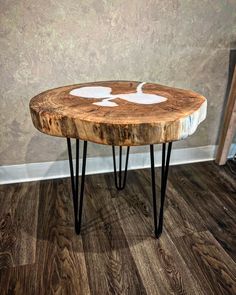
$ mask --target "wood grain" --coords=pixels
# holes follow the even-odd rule
[[[206,99],[201,95],[189,90],[178,89],[151,83],[146,83],[143,87],[143,93],[159,95],[168,99],[164,102],[151,104],[143,104],[135,103],[122,99],[122,94],[136,93],[136,89],[140,82],[117,81],[107,81],[73,85],[58,88],[46,91],[32,98],[30,102],[30,110],[34,126],[40,131],[50,135],[83,139],[98,143],[114,145],[141,145],[179,140],[185,138],[194,133],[201,121],[205,120],[206,114]],[[112,90],[112,95],[119,95],[113,100],[117,103],[117,107],[100,106],[93,104],[102,100],[95,98],[85,98],[69,94],[73,90],[79,88],[92,86],[101,87],[110,87]]]
[[[0,272],[0,294],[3,295],[7,295],[11,294],[18,295],[32,295],[39,294],[39,290],[36,287],[36,279],[35,264],[28,264],[26,265],[21,265],[16,267],[10,268],[1,269]]]
[[[86,294],[90,295],[90,287],[89,289],[84,253],[81,236],[77,237],[74,233],[72,201],[71,201],[69,181],[58,180],[55,183],[50,181],[41,182],[39,196],[40,201],[39,210],[39,215],[38,238],[36,256],[36,286],[37,294],[76,294],[74,295]]]
[[[225,194],[222,182],[217,184],[213,176],[208,173],[207,169],[207,164],[203,165],[199,163],[194,165],[184,166],[179,167],[178,171],[173,168],[172,171],[176,180],[179,185],[175,187],[193,210],[197,210],[202,219],[205,220],[205,225],[213,234],[218,241],[230,255],[234,259],[236,259],[236,248],[235,233],[234,229],[235,225],[234,206],[230,206],[227,199],[230,198],[230,204],[236,201],[231,197],[235,195],[235,191],[230,193]]]
[[[235,65],[233,77],[231,85],[230,91],[225,110],[224,118],[220,138],[218,150],[217,149],[216,163],[220,165],[224,165],[226,163],[229,151],[229,149],[232,143],[233,137],[235,135],[236,127],[236,67]]]
[[[0,186],[0,204],[1,202],[0,211],[0,269],[3,268],[13,267],[17,265],[24,265],[34,263],[35,258],[36,240],[38,209],[38,195],[39,183],[30,183],[27,185],[16,184],[12,185]]]
[[[236,278],[235,215],[236,211],[235,200],[235,179],[225,167],[218,166],[212,162],[170,167],[165,213],[164,232],[159,240],[155,239],[153,233],[152,204],[150,170],[128,171],[127,186],[124,191],[117,192],[114,185],[113,174],[87,176],[86,180],[82,229],[81,236],[76,236],[73,227],[73,212],[69,179],[52,180],[12,185],[5,185],[0,187],[2,195],[1,199],[0,218],[5,226],[0,227],[1,242],[0,258],[10,252],[9,259],[1,259],[0,278],[0,294],[32,295],[57,294],[67,295],[118,294],[138,295],[136,294],[158,295],[175,294],[234,295],[236,291]],[[156,172],[158,194],[160,189],[160,168]],[[6,212],[10,212],[12,222],[7,223]],[[12,229],[11,224],[16,224],[18,231]],[[26,242],[30,243],[28,248],[22,247]],[[18,235],[22,230],[25,235]]]
[[[122,228],[115,208],[110,198],[109,187],[104,179],[104,175],[97,175],[95,183],[93,177],[87,177],[87,194],[86,198],[87,202],[84,209],[85,227],[84,226],[82,236],[86,262],[90,282],[91,294],[100,294],[102,289],[104,290],[103,294],[147,294],[139,274],[135,261],[130,252],[129,247]],[[94,276],[94,273],[100,273],[104,274],[101,276]]]
[[[201,283],[207,279],[207,283],[210,288],[205,294],[235,294],[236,292],[235,276],[236,272],[236,266],[234,262],[225,252],[219,245],[211,234],[207,231],[203,232],[197,232],[190,236],[188,235],[174,240],[175,244],[186,263],[188,267],[192,269],[192,274],[201,285],[205,288],[206,286]],[[188,255],[184,254],[188,253]]]
[[[124,193],[118,198],[113,198],[117,212],[120,217],[120,222],[130,246],[130,250],[137,265],[145,287],[149,294],[204,294],[197,284],[192,279],[191,274],[188,268],[186,268],[185,264],[177,249],[168,235],[164,233],[161,239],[157,240],[154,235],[153,236],[149,235],[153,228],[152,210],[150,185],[143,185],[137,185],[137,178],[140,182],[141,178],[136,173],[132,173],[132,175],[130,174],[128,186],[131,193],[128,195]],[[125,210],[119,210],[123,207],[129,208]],[[158,285],[158,292],[157,289],[157,281]],[[110,184],[111,179],[110,177],[109,182]]]

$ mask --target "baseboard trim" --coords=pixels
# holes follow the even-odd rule
[[[34,163],[32,163],[18,165],[0,166],[0,184],[4,184],[24,182],[34,181],[67,177],[69,177],[69,168],[67,159],[62,161]],[[175,165],[207,161],[215,159],[215,153],[217,146],[213,145],[206,146],[180,149],[174,149],[172,152],[170,165]],[[88,158],[87,161],[86,174],[96,174],[112,172],[113,168],[112,156],[107,157],[98,157]],[[149,153],[139,153],[135,154],[130,154],[128,170],[147,168],[150,167],[150,160]],[[157,151],[155,154],[155,165],[156,167],[160,166],[161,151]],[[233,144],[230,150],[229,157],[232,157],[236,150],[236,144]],[[81,166],[81,159],[80,164]]]

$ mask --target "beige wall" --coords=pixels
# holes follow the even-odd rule
[[[151,81],[184,88],[190,88],[203,94],[208,98],[209,103],[207,120],[202,124],[196,134],[183,142],[175,144],[176,147],[202,146],[216,143],[227,81],[229,50],[236,38],[236,0],[230,0],[141,0],[80,0],[39,0],[35,1],[15,0],[0,0],[0,71],[1,123],[0,164],[4,165],[33,162],[50,161],[67,157],[65,140],[40,134],[32,125],[28,108],[29,98],[46,89],[62,85],[94,80],[121,79]],[[105,155],[112,152],[107,147],[90,145],[89,150],[90,155]]]

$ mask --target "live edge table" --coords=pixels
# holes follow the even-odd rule
[[[32,98],[30,102],[30,110],[33,123],[38,130],[49,135],[67,138],[68,151],[74,211],[75,227],[76,234],[80,234],[81,224],[86,166],[87,145],[88,141],[112,146],[115,182],[116,187],[119,191],[125,188],[130,146],[150,145],[150,156],[152,187],[153,209],[155,236],[160,237],[163,227],[163,214],[172,142],[184,139],[195,132],[198,126],[206,117],[207,102],[204,97],[192,91],[173,88],[152,83],[128,81],[104,81],[66,86],[46,91]],[[160,195],[160,205],[159,216],[157,212],[154,155],[154,144],[162,144],[161,190]],[[80,191],[79,188],[79,140],[84,140]],[[73,166],[71,144],[71,138],[76,138],[76,154],[75,169]],[[122,171],[122,149],[125,145],[127,148],[124,171]],[[115,146],[119,146],[119,164],[117,168],[115,154]]]

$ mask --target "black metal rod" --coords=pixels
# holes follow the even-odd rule
[[[126,159],[125,166],[124,174],[123,189],[125,186],[127,177],[128,163],[129,158],[130,146],[127,147]]]
[[[154,154],[154,147],[152,143],[150,146],[150,152],[151,170],[152,187],[153,205],[153,211],[154,225],[154,229],[155,235],[157,238],[157,229],[158,231],[157,224],[157,212],[156,195],[155,177],[155,171]]]
[[[169,165],[171,152],[172,146],[172,142],[171,142],[168,144],[167,157],[165,165],[165,169],[162,169],[162,180],[163,178],[161,189],[161,203],[160,207],[159,220],[157,236],[159,237],[161,234],[163,230],[164,206],[166,191],[167,184],[168,178]]]
[[[82,214],[83,200],[84,191],[85,175],[86,167],[87,147],[87,141],[84,141],[83,155],[82,166],[81,185],[80,188],[80,198],[78,202],[79,188],[79,139],[76,139],[76,152],[75,173],[75,177],[74,174],[71,144],[70,138],[67,138],[68,153],[69,157],[69,162],[71,178],[71,183],[73,199],[74,214],[74,218],[75,230],[77,234],[79,234],[81,229]]]
[[[171,142],[168,144],[167,157],[165,162],[165,155],[166,153],[164,143],[163,146],[163,151],[164,149],[163,156],[162,156],[164,159],[162,163],[162,174],[161,179],[162,177],[161,194],[161,200],[159,216],[159,221],[157,233],[157,237],[161,237],[160,236],[163,230],[164,209],[165,198],[166,194],[166,190],[168,177],[169,165],[171,152],[172,146],[172,142]]]
[[[79,234],[81,229],[82,213],[83,201],[84,191],[85,175],[86,167],[87,149],[87,141],[84,141],[83,154],[82,171],[81,179],[80,196],[79,214],[78,219],[78,223],[76,227],[76,233]]]
[[[125,188],[127,176],[128,163],[130,147],[128,146],[127,145],[127,150],[125,164],[124,174],[123,179],[123,183],[122,180],[122,146],[119,147],[119,172],[117,176],[117,172],[116,163],[115,150],[115,146],[112,146],[113,158],[114,171],[115,185],[117,189],[118,190],[122,190]]]
[[[171,141],[168,145],[167,156],[166,158],[166,144],[164,143],[162,147],[162,157],[161,178],[161,195],[160,206],[159,217],[158,226],[157,223],[157,219],[156,198],[155,176],[154,154],[154,150],[153,145],[150,145],[151,170],[152,186],[153,203],[154,223],[155,235],[158,239],[159,238],[163,230],[164,207],[168,175],[170,158],[172,146],[172,142]]]
[[[78,188],[77,190],[78,184],[78,179],[77,164],[76,167],[76,176],[74,176],[74,172],[72,154],[71,142],[70,138],[67,138],[67,143],[69,159],[70,172],[71,176],[71,184],[73,201],[74,217],[74,223],[76,226],[77,222],[78,202],[78,192],[77,194]],[[76,145],[76,157],[77,155],[77,143]],[[76,159],[76,165],[77,163],[77,157]]]
[[[163,143],[162,146],[162,158],[161,175],[161,199],[160,204],[159,221],[157,235],[160,236],[161,231],[162,233],[163,223],[163,215],[164,201],[165,193],[164,195],[165,177],[165,172],[166,154],[166,143]]]
[[[71,144],[70,138],[67,138],[67,144],[68,152],[69,160],[69,164],[71,179],[71,185],[72,189],[73,199],[74,200],[75,191],[74,178],[73,163],[72,157]]]
[[[121,189],[121,183],[122,169],[122,146],[120,146],[119,149],[119,186]]]
[[[76,153],[75,170],[75,176],[73,176],[74,180],[74,194],[73,198],[74,216],[74,220],[75,228],[77,223],[78,205],[78,200],[79,182],[79,141],[80,140],[76,139]],[[72,164],[73,166],[73,162],[72,160]]]
[[[117,180],[117,172],[116,165],[115,152],[115,148],[113,145],[112,147],[113,160],[114,174],[115,183],[116,189],[118,187]]]
[[[79,139],[76,139],[76,162],[75,171],[76,169],[75,174],[75,192],[76,196],[77,196],[78,196],[79,188]],[[76,206],[78,209],[78,203],[77,201],[77,206]],[[79,199],[76,197],[76,201],[77,200]]]
[[[87,152],[87,141],[84,141],[83,153],[82,166],[82,171],[80,189],[80,194],[79,191],[79,139],[76,139],[76,154],[75,173],[74,177],[74,172],[72,154],[71,143],[70,138],[67,138],[67,145],[68,149],[69,163],[71,178],[71,184],[73,199],[75,226],[76,234],[80,234],[81,229],[82,215],[83,202],[85,179],[86,164]],[[162,147],[162,156],[161,179],[161,195],[159,215],[159,219],[157,224],[157,205],[156,196],[155,173],[154,146],[152,143],[150,147],[151,173],[152,185],[153,207],[154,221],[155,236],[159,238],[162,232],[163,228],[164,206],[168,175],[170,158],[172,146],[171,142],[168,144],[167,155],[166,154],[166,144],[164,143]],[[124,173],[122,182],[122,147],[119,147],[119,172],[117,176],[115,153],[115,147],[112,145],[113,157],[114,168],[115,184],[117,189],[120,190],[124,189],[126,183],[127,175],[128,164],[129,154],[130,147],[128,145],[127,150]],[[80,195],[79,201],[78,199],[78,195]]]

